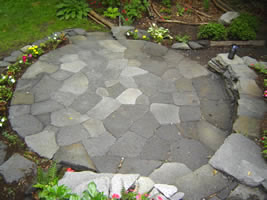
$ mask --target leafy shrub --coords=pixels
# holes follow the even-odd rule
[[[249,14],[245,13],[243,13],[237,18],[233,21],[228,29],[228,35],[230,39],[247,40],[251,40],[256,38],[256,31],[258,30],[259,26],[259,22],[258,18]]]
[[[57,17],[58,17],[62,20],[67,20],[71,18],[74,19],[82,19],[82,18],[87,16],[90,9],[88,5],[85,1],[86,0],[63,0],[63,2],[58,5],[57,8]]]
[[[11,98],[13,94],[11,89],[5,86],[0,86],[0,101],[2,101],[6,102]]]
[[[204,39],[219,40],[225,40],[227,35],[227,33],[226,29],[222,24],[214,23],[208,23],[210,24],[202,25],[199,28],[199,29],[197,37],[200,39]]]
[[[104,10],[104,16],[106,17],[110,17],[108,18],[114,19],[120,15],[120,14],[117,7],[115,8],[109,7],[105,12]]]
[[[148,5],[148,2],[145,0],[143,5],[142,0],[132,0],[124,6],[124,9],[129,20],[133,20],[135,18],[140,18],[142,17],[142,13],[146,10],[146,6]]]
[[[180,35],[176,35],[175,37],[176,41],[186,43],[191,39],[189,35],[183,35],[185,36]]]
[[[158,27],[156,24],[152,24],[152,26],[148,29],[147,33],[148,32],[151,36],[157,43],[161,43],[164,38],[166,38],[173,39],[171,35],[169,34],[169,30],[162,27]]]
[[[162,3],[165,7],[170,8],[171,6],[171,0],[162,0]]]
[[[120,0],[102,0],[102,4],[105,5],[107,5],[109,7],[119,7],[120,5]]]

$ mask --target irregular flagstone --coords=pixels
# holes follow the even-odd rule
[[[180,123],[179,111],[179,107],[170,104],[166,104],[152,103],[150,107],[150,111],[152,112],[154,116],[160,124],[173,124]]]
[[[4,178],[7,183],[12,183],[13,181],[18,182],[19,180],[20,179],[33,172],[36,172],[36,164],[33,162],[16,153],[15,153],[3,164],[0,167],[0,174],[2,174]]]
[[[246,65],[242,64],[232,64],[228,67],[228,71],[230,71],[234,79],[235,78],[237,79],[242,78],[251,79],[255,80],[257,78],[257,74],[251,69]]]
[[[91,170],[96,171],[96,168],[93,162],[89,156],[86,150],[82,144],[78,143],[76,144],[74,144],[66,146],[60,147],[60,149],[55,154],[53,159],[60,163],[73,166],[77,169],[87,169]]]
[[[126,88],[118,81],[120,80],[116,80],[119,82],[117,82],[113,85],[108,87],[109,88],[106,88],[108,92],[110,97],[115,98],[119,96]]]
[[[155,183],[168,184],[175,184],[177,179],[188,174],[192,172],[187,166],[182,163],[179,163],[172,162],[168,163],[164,163],[160,168],[154,170],[149,176]]]
[[[232,199],[255,199],[253,198],[260,200],[265,200],[267,198],[267,194],[263,191],[258,188],[254,188],[248,187],[244,185],[239,184],[231,193],[227,199],[231,200]]]
[[[118,172],[121,173],[126,174],[133,173],[137,173],[143,176],[148,176],[154,169],[159,167],[162,163],[162,162],[154,160],[143,160],[136,158],[126,158],[123,163],[121,168],[120,168]]]
[[[98,42],[100,43],[99,44],[105,48],[113,52],[124,52],[126,49],[126,47],[122,46],[118,41],[112,40],[102,40]]]
[[[241,78],[238,80],[237,87],[239,94],[244,94],[248,95],[261,97],[262,96],[262,92],[261,90],[256,83],[255,80]]]
[[[78,72],[86,66],[86,65],[87,64],[82,61],[77,60],[77,61],[70,62],[61,64],[61,66],[60,66],[62,70],[65,70],[71,72],[76,73]]]
[[[129,88],[127,89],[116,98],[121,104],[134,104],[136,103],[136,99],[143,93],[139,90],[134,88]]]
[[[180,61],[184,59],[184,56],[182,55],[183,54],[175,50],[169,49],[168,50],[167,54],[163,56],[164,60],[168,63],[168,65],[176,66]]]
[[[94,119],[89,119],[82,124],[87,131],[89,132],[91,138],[92,137],[97,137],[105,133],[106,131],[105,127],[104,126],[102,121]]]
[[[65,80],[61,88],[60,87],[60,91],[64,92],[68,92],[73,94],[76,95],[80,95],[84,93],[88,88],[88,84],[89,82],[86,76],[82,73],[77,73],[75,74],[69,78]]]
[[[45,75],[40,81],[37,85],[36,84],[32,90],[34,94],[35,100],[35,102],[38,102],[48,100],[50,98],[50,94],[57,90],[61,86],[61,82],[51,78],[50,77]]]
[[[162,76],[163,81],[164,80],[168,80],[175,81],[180,79],[181,77],[182,79],[182,76],[178,69],[171,69],[167,70]]]
[[[59,67],[58,66],[53,64],[49,64],[45,62],[39,61],[37,61],[37,62],[30,66],[24,74],[23,73],[22,79],[32,79],[36,78],[36,76],[42,73],[52,74],[53,73],[57,71]]]
[[[138,87],[135,81],[132,77],[122,76],[120,76],[119,79],[120,84],[124,86],[126,88],[138,88]]]
[[[67,63],[79,60],[79,58],[78,54],[68,54],[63,56],[58,60],[63,63]]]
[[[59,132],[57,134],[57,141],[58,145],[63,146],[68,145],[82,141],[90,137],[90,134],[84,129],[82,125],[78,124],[77,125],[69,126],[61,128]]]
[[[224,141],[228,134],[225,132],[224,132],[211,124],[203,120],[198,123],[197,128],[200,141],[211,149],[215,151],[222,145]]]
[[[143,59],[142,63],[143,64],[139,67],[147,71],[149,71],[149,72],[158,76],[162,76],[165,72],[167,69],[167,63],[165,62],[160,58],[155,57],[154,59],[148,58],[150,59]]]
[[[112,177],[111,182],[110,196],[111,198],[113,194],[120,194],[122,190],[123,189],[128,190],[136,181],[140,176],[139,174],[129,174],[125,175],[121,174],[116,174]]]
[[[154,187],[160,191],[165,197],[170,198],[172,196],[178,191],[176,187],[172,185],[159,184],[155,184]]]
[[[175,104],[179,106],[188,105],[200,105],[200,102],[198,97],[196,93],[194,92],[176,92],[178,93],[173,93],[173,100]]]
[[[158,57],[156,56],[162,56],[166,55],[167,51],[168,51],[168,47],[167,49],[166,47],[156,43],[148,42],[144,42],[144,46],[143,51],[148,54],[152,56]]]
[[[168,198],[163,195],[159,190],[154,187],[153,188],[152,190],[149,194],[150,198],[155,199],[159,199],[168,200]]]
[[[98,95],[102,97],[108,97],[109,96],[109,92],[104,88],[97,88],[96,93]]]
[[[238,117],[235,121],[233,125],[233,128],[234,132],[242,134],[244,134],[244,136],[257,137],[257,138],[260,137],[260,125],[262,121],[258,119],[245,116],[238,116]]]
[[[139,89],[148,96],[150,96],[156,93],[158,88],[160,85],[162,81],[159,77],[150,73],[147,74],[134,77],[135,82],[137,83]]]
[[[140,176],[136,182],[137,187],[138,189],[138,193],[143,194],[147,193],[151,191],[155,183],[149,178],[147,177],[141,176],[141,178]]]
[[[9,119],[11,119],[15,117],[23,115],[31,113],[30,112],[30,106],[28,105],[12,105],[9,109]]]
[[[175,185],[178,187],[179,191],[183,192],[185,195],[184,199],[197,200],[207,197],[220,191],[226,187],[227,187],[230,182],[230,181],[219,172],[214,173],[214,169],[208,165],[204,165],[192,173],[190,173],[182,177],[178,178]]]
[[[25,104],[29,105],[34,103],[34,98],[33,94],[29,92],[19,91],[15,91],[13,94],[12,100],[11,101],[11,105],[16,105]]]
[[[139,96],[136,101],[136,104],[147,105],[151,104],[150,103],[149,98],[145,95],[143,94]]]
[[[94,138],[92,138],[84,139],[82,142],[90,157],[101,156],[105,155],[107,152],[111,152],[110,151],[111,146],[115,143],[116,139],[110,134],[108,133],[104,135]]]
[[[159,93],[156,93],[153,95],[149,97],[150,102],[153,103],[171,104],[175,104],[174,103],[172,95],[173,94],[167,93],[157,92]]]
[[[87,113],[88,115],[89,116],[96,119],[103,120],[108,117],[108,116],[119,108],[121,104],[116,100],[108,97],[103,97],[103,99],[94,107]]]
[[[127,67],[122,71],[121,76],[131,77],[141,75],[148,73],[147,71],[137,67]],[[129,66],[129,62],[128,60],[128,64]]]
[[[66,107],[70,106],[73,102],[75,98],[75,97],[72,93],[64,92],[56,91],[58,92],[53,92],[51,95],[51,99],[65,106]]]
[[[164,125],[162,126],[156,130],[155,129],[155,134],[162,139],[163,139],[168,142],[171,143],[178,141],[181,139],[181,135],[178,130],[176,126],[174,125]]]
[[[139,68],[141,66],[141,62],[137,61],[139,60],[133,59],[129,59],[128,62],[128,67],[134,67]]]
[[[87,120],[88,120],[89,117],[85,115],[82,115],[74,110],[70,108],[66,108],[68,109],[63,109],[58,111],[52,112],[51,117],[51,124],[60,127],[70,126],[74,125],[79,124]]]
[[[25,114],[27,115],[21,115],[10,120],[10,122],[12,126],[13,130],[15,130],[20,136],[24,138],[25,137],[29,135],[31,135],[40,132],[43,128],[43,124],[35,117],[31,115]]]
[[[98,172],[103,173],[116,173],[121,160],[122,159],[118,156],[99,156],[95,157],[92,157],[92,159],[98,171]]]
[[[66,79],[70,77],[72,74],[71,72],[66,71],[62,70],[58,70],[58,71],[50,75],[50,77],[54,78],[53,79],[61,81]]]
[[[240,134],[231,134],[224,142],[224,143],[214,155],[209,162],[213,167],[227,173],[232,176],[236,178],[240,181],[248,185],[253,186],[257,186],[261,184],[267,177],[267,165],[263,159],[261,155],[261,151],[260,147],[251,140]]]
[[[57,103],[57,102],[50,100],[46,101],[33,104],[31,107],[31,114],[34,115],[38,115],[46,113],[48,113],[59,110],[63,108],[63,105]]]
[[[176,90],[177,88],[178,92],[191,92],[195,90],[193,86],[192,81],[193,80],[185,78],[181,78],[177,80],[176,80],[175,84],[176,86]]]
[[[126,132],[122,137],[118,139],[118,141],[113,144],[108,153],[108,155],[120,156],[127,157],[137,157],[141,152],[145,144],[146,140],[142,137],[132,132]]]
[[[182,122],[178,125],[177,126],[177,127],[179,130],[182,136],[189,139],[194,139],[199,140],[197,129],[197,125],[198,121],[193,121],[191,122]]]
[[[199,121],[201,118],[201,114],[200,107],[198,106],[181,106],[179,112],[180,118],[182,122],[195,121]]]
[[[220,53],[222,54],[218,54],[216,58],[217,61],[224,66],[233,65],[237,65],[244,64],[244,61],[239,56],[235,55],[234,59],[229,59],[228,57],[228,53]]]
[[[55,132],[54,132],[46,130],[34,135],[28,136],[25,137],[25,141],[28,147],[30,147],[33,151],[37,153],[41,156],[50,159],[52,158],[59,148],[57,144],[56,143]]]

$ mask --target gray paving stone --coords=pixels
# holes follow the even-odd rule
[[[85,93],[77,97],[73,102],[71,106],[73,109],[82,114],[83,114],[87,113],[90,109],[94,108],[101,100],[101,97],[98,95],[94,93],[85,92]]]
[[[185,78],[181,78],[175,82],[176,88],[178,91],[179,92],[191,92],[195,90],[193,86],[192,81],[193,80]]]
[[[163,81],[164,80],[168,80],[175,81],[180,79],[181,77],[182,79],[182,76],[179,71],[178,69],[171,69],[167,70],[162,76]]]
[[[170,199],[173,200],[178,200],[176,199],[181,200],[182,200],[184,196],[184,193],[182,192],[177,192],[177,193],[173,195]]]
[[[209,163],[214,167],[236,178],[241,182],[251,186],[258,186],[266,179],[267,175],[267,166],[261,155],[261,151],[260,147],[251,140],[240,134],[232,134],[225,140],[223,145],[219,149],[210,160]]]
[[[192,48],[188,47],[190,46],[185,43],[181,42],[182,43],[174,43],[171,48],[176,49],[185,50],[189,50]]]
[[[223,176],[219,171],[215,175],[213,170],[213,168],[208,165],[203,166],[192,173],[186,175],[180,178],[176,181],[176,186],[178,187],[179,191],[183,192],[185,194],[184,199],[197,200],[210,196],[212,194],[216,193],[224,188],[228,186],[229,182],[227,178]]]
[[[55,154],[53,159],[60,163],[73,166],[76,168],[74,169],[80,169],[82,170],[87,169],[91,170],[96,171],[96,168],[93,162],[89,156],[86,150],[82,144],[78,143],[77,144],[73,144],[71,145],[60,147],[60,149]]]
[[[132,104],[132,105],[136,104],[136,99],[143,93],[138,89],[133,88],[129,88],[127,89],[119,95],[116,99],[122,104]]]
[[[30,79],[24,80],[26,79],[21,79],[17,80],[16,91],[14,92],[21,92],[30,91],[33,87],[35,85],[39,82],[39,78],[38,80],[39,76],[37,79]]]
[[[142,69],[138,67],[127,67],[121,72],[120,76],[121,74],[121,76],[132,77],[145,74],[149,73],[147,71]],[[129,66],[129,62],[128,60],[128,64]]]
[[[197,125],[198,121],[194,121],[190,122],[182,122],[178,125],[177,126],[177,127],[179,130],[182,136],[186,138],[199,140],[197,128]]]
[[[123,76],[120,76],[119,79],[120,84],[124,86],[126,88],[138,88],[138,87],[134,79],[135,78]]]
[[[92,41],[100,40],[104,40],[109,39],[107,40],[113,39],[113,38],[110,32],[87,32],[86,35],[88,40],[94,40]]]
[[[60,68],[63,70],[71,72],[76,73],[78,72],[86,66],[86,65],[87,64],[82,61],[79,60],[71,62],[61,64]]]
[[[170,157],[169,161],[183,163],[187,166],[192,170],[195,170],[204,165],[208,163],[209,157],[213,155],[213,151],[208,148],[198,141],[192,139],[188,139],[184,138],[186,139],[182,139],[177,142],[172,144],[170,148],[171,150]]]
[[[155,183],[168,184],[174,185],[175,184],[177,179],[188,174],[192,172],[187,166],[182,163],[177,163],[173,162],[167,163],[169,162],[165,163],[159,168],[154,170],[149,176]]]
[[[196,42],[192,41],[189,41],[188,44],[191,49],[203,49],[204,47],[200,44]]]
[[[168,104],[174,104],[173,98],[171,94],[169,93],[163,93],[157,92],[159,93],[156,93],[149,97],[151,103],[155,103]]]
[[[222,145],[225,139],[228,135],[227,133],[217,128],[211,124],[203,120],[199,122],[197,126],[199,138],[201,142],[207,146],[211,149],[215,151]]]
[[[30,112],[30,106],[28,105],[12,105],[11,107],[10,105],[9,112],[9,118],[12,119],[12,118],[27,114],[31,113]]]
[[[106,131],[105,127],[104,126],[102,121],[94,119],[89,119],[82,124],[85,129],[89,132],[91,138],[92,137],[97,137],[103,135]]]
[[[145,95],[143,94],[139,96],[136,101],[136,104],[147,105],[151,104],[150,103],[149,98]]]
[[[233,128],[234,132],[244,134],[244,136],[255,137],[260,137],[260,125],[262,121],[258,119],[253,118],[245,116],[238,116],[238,117],[235,121],[233,125]]]
[[[169,143],[171,143],[179,141],[181,138],[182,137],[177,128],[175,125],[164,125],[162,126],[156,130],[155,129],[155,134],[162,139],[163,139]]]
[[[127,48],[123,46],[118,42],[114,40],[100,40],[99,43],[100,45],[109,50],[113,52],[124,52],[126,49]]]
[[[87,39],[85,36],[81,35],[76,35],[72,36],[69,38],[71,42],[71,43],[75,44],[79,44],[83,41],[86,41]]]
[[[116,82],[114,85],[110,86],[105,85],[108,87],[106,88],[108,92],[110,97],[115,98],[119,96],[126,88],[121,84],[119,82],[120,81]]]
[[[50,94],[57,90],[61,86],[61,82],[53,79],[46,75],[40,80],[40,81],[37,85],[36,84],[32,90],[34,94],[35,100],[35,102],[39,102],[47,100],[50,98]]]
[[[89,117],[85,115],[82,115],[74,110],[70,108],[66,108],[58,111],[52,112],[51,117],[51,124],[56,126],[59,127],[71,126],[74,125],[79,124],[89,119]]]
[[[144,105],[123,105],[108,117],[104,120],[104,125],[107,130],[114,136],[117,138],[123,135],[131,126],[134,122],[142,117],[148,111],[148,107]],[[123,122],[123,123],[120,122],[124,121]]]
[[[184,57],[181,52],[180,54],[178,51],[170,49],[169,48],[166,54],[166,55],[163,56],[164,60],[168,63],[168,65],[174,66],[178,65],[178,64]]]
[[[255,80],[247,79],[240,78],[237,84],[237,87],[239,94],[251,95],[252,96],[260,97],[262,96],[262,92],[261,90],[256,83]]]
[[[154,169],[159,167],[162,163],[163,162],[152,160],[142,160],[138,158],[126,158],[123,163],[121,168],[120,168],[118,172],[123,174],[136,173],[141,175],[142,176],[148,176]]]
[[[0,67],[3,68],[1,67],[6,67],[11,64],[9,62],[1,61],[0,62]]]
[[[0,165],[2,165],[3,161],[4,163],[5,158],[7,151],[6,153],[7,145],[1,141],[0,142]]]
[[[167,104],[162,104],[154,103],[152,104],[151,105],[150,110],[153,114],[154,116],[160,124],[175,124],[180,122],[179,111],[179,107],[173,105]]]
[[[116,100],[109,97],[103,97],[103,99],[94,107],[90,110],[89,110],[87,114],[91,117],[96,119],[103,120],[108,117],[108,116],[119,108],[121,104]]]
[[[147,193],[151,191],[155,183],[149,178],[147,177],[141,176],[136,182],[136,183],[138,187],[138,193],[143,194]]]
[[[145,144],[146,141],[147,140],[142,137],[132,132],[127,132],[114,143],[110,149],[108,155],[120,156],[127,157],[138,157],[141,152]]]
[[[170,198],[172,196],[178,191],[176,187],[172,185],[160,184],[156,184],[153,186],[165,196],[165,197]]]
[[[179,106],[190,105],[200,105],[200,101],[196,93],[194,92],[175,92],[177,93],[173,93],[173,100],[175,104]]]
[[[238,199],[236,200],[247,199],[252,199],[265,200],[267,198],[267,194],[263,191],[258,188],[254,188],[248,187],[244,185],[239,184],[231,193],[227,199],[227,200],[231,200]]]
[[[80,95],[84,93],[88,88],[88,84],[89,82],[87,78],[84,74],[80,73],[77,73],[75,74],[69,78],[65,80],[61,88],[60,87],[60,91],[64,92],[68,92],[71,93],[75,95]]]
[[[33,94],[29,92],[19,91],[15,91],[13,94],[13,96],[11,101],[11,105],[13,105],[28,104],[29,105],[34,103],[34,98]]]
[[[16,117],[14,117],[10,122],[12,126],[12,127],[19,135],[20,136],[24,138],[25,137],[29,135],[31,135],[40,132],[43,128],[43,126],[41,122],[35,117],[31,115],[25,114],[27,115],[23,115]]]
[[[58,66],[53,64],[49,64],[45,62],[39,61],[37,61],[37,62],[31,65],[24,74],[23,73],[22,79],[32,79],[36,77],[38,75],[42,73],[52,74],[53,73],[57,71],[59,67]]]
[[[108,151],[109,153],[112,146],[115,142],[116,140],[112,135],[108,133],[109,134],[103,135],[105,136],[100,136],[96,138],[89,138],[82,141],[82,142],[88,153],[90,157],[103,156],[104,156]]]
[[[131,26],[115,26],[111,28],[111,30],[113,37],[114,37],[118,40],[121,40],[126,39],[126,35],[125,35],[128,30],[131,30],[135,28]]]
[[[146,53],[152,56],[153,56],[157,57],[166,55],[166,54],[168,50],[168,48],[166,48],[166,47],[155,43],[149,42],[145,42],[145,44],[143,50]]]
[[[58,60],[63,63],[67,63],[79,60],[79,58],[78,54],[68,54],[63,56]]]
[[[4,178],[7,183],[18,182],[21,178],[25,177],[28,173],[36,172],[36,164],[33,162],[25,158],[17,153],[15,153],[3,164],[0,167],[0,174],[2,174]]]
[[[5,57],[3,61],[6,62],[15,63],[17,60],[17,56],[7,56],[9,57]]]
[[[156,93],[162,81],[159,77],[154,75],[150,73],[147,74],[138,76],[137,75],[134,79],[139,88],[142,92],[148,96],[150,96]]]
[[[201,118],[201,114],[200,107],[198,106],[183,106],[181,107],[180,108],[179,113],[181,121],[184,122],[193,121],[197,121],[201,120],[202,116]]]
[[[70,77],[72,74],[73,73],[62,70],[58,70],[58,71],[50,75],[53,79],[61,81],[66,79]]]
[[[73,102],[75,98],[76,97],[72,94],[67,92],[62,92],[59,91],[51,93],[51,99],[65,106],[66,107],[70,106]]]
[[[40,133],[25,137],[25,141],[28,147],[29,147],[35,152],[39,154],[40,156],[45,157],[49,159],[53,158],[54,154],[56,153],[59,148],[57,144],[56,143],[55,132],[45,130],[41,132]]]
[[[108,91],[104,88],[100,87],[102,88],[97,88],[96,93],[98,95],[102,97],[108,97],[109,95]]]
[[[45,101],[33,104],[31,107],[31,114],[34,115],[38,115],[48,113],[59,110],[63,108],[63,105],[60,104],[55,101],[49,100],[47,101]]]
[[[251,79],[255,80],[257,77],[256,73],[246,65],[242,64],[236,64],[234,65],[230,65],[228,68],[229,71],[232,71],[234,78],[244,78]]]
[[[158,76],[163,76],[163,75],[168,68],[167,67],[167,63],[163,61],[160,57],[156,57],[152,59],[151,58],[147,59],[143,59],[142,64],[140,67],[141,68],[144,70],[149,71],[149,72]]]
[[[116,173],[119,165],[120,163],[121,158],[117,156],[99,156],[95,157],[92,157],[92,159],[97,169],[100,173]]]
[[[86,34],[86,31],[83,29],[79,28],[75,28],[74,30],[73,28],[73,31],[80,35],[82,35]]]
[[[46,114],[35,115],[36,118],[45,126],[47,126],[51,124],[50,115],[50,113],[44,113]]]
[[[84,129],[82,125],[78,124],[77,125],[69,126],[61,128],[59,132],[57,134],[57,144],[60,146],[64,146],[80,142],[90,137],[90,134]]]
[[[168,159],[169,155],[170,147],[169,143],[162,139],[157,136],[154,135],[152,138],[148,139],[145,145],[144,146],[140,156],[141,159],[146,159],[159,160],[163,161]]]
[[[138,120],[134,122],[130,129],[130,130],[143,137],[148,138],[152,137],[154,133],[155,130],[160,126],[156,119],[154,117],[150,112],[147,112],[145,115]]]

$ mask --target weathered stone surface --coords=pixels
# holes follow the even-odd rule
[[[63,63],[68,63],[79,60],[79,58],[78,54],[68,54],[63,56],[58,60]]]
[[[82,141],[83,144],[89,155],[89,156],[93,157],[98,156],[102,156],[106,154],[106,153],[110,151],[111,146],[115,143],[116,139],[110,134],[108,133],[103,136],[100,136],[96,138],[89,138]]]
[[[182,78],[178,79],[175,83],[176,85],[176,89],[180,92],[190,92],[194,91],[194,86],[193,88],[192,80],[190,79],[185,78]]]
[[[255,80],[247,79],[240,78],[237,84],[237,87],[239,94],[243,94],[248,95],[260,97],[262,96],[262,92],[261,90],[256,83]]]
[[[240,15],[238,12],[229,11],[225,13],[221,16],[220,17],[218,21],[218,22],[223,24],[226,25],[230,25],[232,21]]]
[[[71,126],[74,125],[79,124],[87,120],[88,120],[89,117],[85,115],[82,115],[74,110],[70,108],[66,108],[68,109],[63,109],[58,111],[52,112],[51,117],[51,124],[56,126],[59,127]]]
[[[51,75],[50,75],[53,79],[61,81],[66,79],[70,77],[72,74],[73,73],[61,70],[58,70],[58,71],[54,73]]]
[[[162,139],[163,139],[171,144],[172,143],[177,141],[181,139],[181,137],[182,137],[177,128],[175,125],[164,125],[160,127],[155,131],[155,133],[156,135]]]
[[[227,136],[227,134],[228,133],[224,132],[211,124],[203,120],[198,123],[197,127],[199,138],[200,141],[211,149],[215,151],[222,145],[224,141]]]
[[[127,132],[120,138],[119,138],[117,142],[112,145],[108,154],[111,155],[126,157],[137,157],[141,152],[145,144],[146,140],[142,137],[132,132]]]
[[[182,192],[177,192],[177,193],[173,195],[170,199],[173,200],[178,200],[176,199],[181,200],[182,200],[184,196],[184,193]]]
[[[53,92],[51,95],[51,99],[67,107],[71,105],[73,102],[75,98],[75,96],[73,94],[65,92]]]
[[[17,61],[17,56],[7,56],[9,57],[5,57],[3,61],[6,62],[8,62],[13,63]]]
[[[1,141],[0,142],[0,165],[2,165],[2,162],[3,164],[7,151],[6,153],[7,145],[5,144]]]
[[[254,65],[257,63],[258,63],[256,59],[253,58],[248,56],[246,56],[242,57],[242,58],[245,64],[249,65],[247,66]]]
[[[174,104],[174,101],[172,95],[173,94],[167,93],[157,92],[159,93],[156,93],[150,96],[149,98],[151,103],[155,103],[168,104]]]
[[[120,76],[119,79],[120,84],[124,86],[126,88],[138,88],[138,87],[134,79],[135,78],[124,76]]]
[[[8,159],[5,163],[0,166],[0,174],[2,174],[3,175],[6,182],[8,183],[12,183],[13,181],[17,182],[26,175],[26,174],[31,173],[36,171],[36,165],[34,162],[30,161],[22,156],[16,153],[14,154],[13,154],[11,158]]]
[[[87,64],[82,61],[77,60],[77,61],[70,62],[61,64],[61,69],[64,70],[71,72],[76,73],[78,72],[86,66],[86,65]]]
[[[100,43],[99,44],[105,48],[113,52],[119,52],[117,53],[123,52],[127,49],[118,42],[114,40],[102,40],[98,42]]]
[[[194,61],[187,59],[183,59],[178,65],[179,70],[182,75],[186,78],[190,79],[202,76],[206,76],[210,74],[209,73],[207,69],[199,64],[195,61]]]
[[[87,114],[91,117],[96,119],[103,120],[106,118],[112,113],[119,108],[121,104],[116,100],[108,97],[103,97],[103,99],[94,107],[89,111],[88,112]]]
[[[161,184],[155,184],[154,187],[160,191],[165,197],[170,198],[172,196],[178,191],[176,187],[171,185]]]
[[[31,114],[34,115],[38,115],[46,113],[48,113],[59,110],[63,108],[63,105],[60,104],[55,101],[49,100],[47,101],[45,101],[33,104],[31,107]]]
[[[148,73],[147,71],[142,69],[138,67],[127,67],[121,72],[120,76],[121,74],[121,76],[132,77],[145,74]],[[128,64],[129,66],[129,61]]]
[[[87,39],[85,36],[81,35],[75,35],[70,37],[70,41],[75,44],[79,44],[83,41],[86,41]]]
[[[113,26],[111,29],[111,30],[113,37],[114,37],[118,40],[126,39],[125,33],[129,30],[134,29],[134,27],[132,26]]]
[[[200,44],[198,42],[190,41],[189,40],[188,44],[191,49],[203,49],[204,47]]]
[[[244,136],[256,137],[260,137],[260,126],[261,120],[260,120],[253,118],[245,116],[239,116],[235,121],[233,125],[233,130],[237,133],[244,134]]]
[[[54,156],[54,160],[55,160],[60,163],[73,166],[77,169],[78,168],[83,169],[87,169],[91,170],[96,171],[96,168],[93,162],[89,156],[83,145],[79,143],[75,144],[74,144],[66,146],[60,147],[60,149],[58,150]]]
[[[78,124],[77,125],[69,126],[61,128],[59,132],[57,134],[57,141],[58,145],[63,146],[73,144],[84,140],[90,137],[90,134],[84,129],[82,125]]]
[[[201,114],[200,107],[198,106],[183,106],[179,108],[181,109],[180,110],[179,112],[180,118],[182,122],[195,121],[199,121],[201,118]]]
[[[12,105],[9,109],[9,118],[11,119],[18,116],[22,115],[29,114],[30,110],[30,106],[28,105]]]
[[[127,89],[116,98],[121,104],[134,104],[136,103],[136,99],[143,93],[138,89],[133,88],[129,88]]]
[[[6,66],[10,65],[10,63],[5,61],[0,61],[0,66],[1,68],[4,67],[8,67]]]
[[[136,101],[136,104],[147,105],[151,104],[150,103],[149,98],[145,95],[143,94],[139,96]]]
[[[242,64],[233,64],[229,66],[228,69],[231,73],[231,75],[235,78],[239,78],[254,79],[254,81],[257,77],[256,73],[246,65]]]
[[[190,46],[185,43],[174,43],[171,48],[175,49],[188,50],[192,48],[188,47]]]
[[[175,184],[177,179],[188,174],[192,172],[187,166],[181,163],[169,162],[171,163],[165,163],[159,168],[153,171],[149,176],[155,183],[167,184],[171,184],[171,185]]]
[[[160,57],[158,58],[159,57],[154,57],[154,59],[148,58],[150,59],[143,59],[142,64],[140,67],[147,71],[160,77],[161,76],[163,75],[167,68],[167,63],[163,61]]]
[[[109,95],[109,91],[108,93],[107,89],[100,87],[102,88],[98,88],[97,87],[96,94],[102,97],[108,97]]]
[[[179,107],[172,105],[168,104],[164,104],[154,103],[152,104],[151,105],[150,110],[153,114],[154,116],[160,124],[175,124],[180,122],[179,111]]]
[[[53,73],[57,71],[59,67],[55,65],[46,63],[47,62],[38,61],[37,62],[30,66],[24,74],[23,73],[22,79],[32,79],[36,77],[38,75],[42,73],[52,74]]]
[[[105,133],[106,131],[105,127],[104,126],[102,121],[94,119],[89,119],[82,124],[87,131],[89,132],[91,138],[92,137],[97,137]]]
[[[35,117],[31,115],[25,114],[27,115],[23,115],[16,117],[15,117],[10,121],[13,129],[23,138],[29,135],[31,135],[40,132],[43,128],[43,126],[41,122]]]
[[[216,193],[224,188],[228,186],[229,182],[227,178],[222,175],[221,173],[216,171],[216,175],[214,172],[214,169],[208,165],[203,166],[192,173],[186,175],[178,179],[175,184],[179,190],[185,194],[185,199],[196,200],[198,200],[202,198],[210,196],[212,194]]]
[[[136,183],[138,187],[138,191],[140,194],[144,194],[150,192],[153,187],[155,183],[149,178],[147,177],[146,177],[143,176],[139,177]]]
[[[223,171],[238,179],[240,181],[248,185],[253,186],[257,186],[261,184],[267,176],[267,165],[261,156],[261,150],[259,146],[249,139],[240,134],[232,134],[225,140],[223,145],[219,149],[210,160],[209,163],[215,168]]]
[[[182,79],[182,76],[179,71],[178,69],[170,69],[168,70],[162,75],[162,79],[166,80],[175,81],[180,79],[181,77]]]
[[[149,194],[150,198],[157,199],[161,199],[165,200],[169,199],[165,197],[159,190],[154,187],[153,188],[152,190]]]
[[[159,56],[163,56],[167,53],[168,49],[169,48],[165,48],[167,47],[154,43],[150,42],[145,42],[145,44],[143,50],[146,53],[152,56],[156,56],[155,57]]]
[[[11,105],[27,104],[29,104],[29,105],[34,103],[34,98],[33,94],[29,92],[19,91],[15,91],[12,98],[11,103]]]
[[[235,55],[234,59],[229,59],[228,57],[228,53],[220,53],[222,54],[218,54],[216,58],[215,58],[218,62],[224,66],[233,65],[240,65],[244,64],[244,62],[239,56]]]
[[[194,92],[176,92],[178,93],[173,93],[173,100],[175,104],[179,106],[190,105],[200,105],[200,102],[198,97],[196,93]]]
[[[80,73],[77,73],[72,76],[64,81],[63,85],[60,89],[60,91],[64,92],[68,92],[73,94],[76,95],[80,95],[84,93],[88,88],[88,84],[89,82],[87,78],[84,74]]]
[[[231,193],[227,199],[228,200],[247,200],[251,199],[264,200],[267,198],[267,194],[263,191],[258,188],[254,188],[248,187],[244,185],[239,184]]]
[[[100,173],[116,173],[121,160],[122,159],[118,156],[98,156],[96,157],[92,157],[92,159],[97,169]]]

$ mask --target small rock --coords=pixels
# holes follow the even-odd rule
[[[4,67],[8,67],[6,66],[10,65],[10,63],[5,61],[0,61],[0,66],[1,68]]]
[[[185,43],[174,43],[171,48],[176,49],[186,50],[190,50],[192,48],[188,47],[190,46]]]
[[[176,187],[171,185],[161,184],[155,184],[154,187],[160,191],[165,197],[170,198],[172,196],[178,191]]]
[[[23,53],[26,53],[28,50],[29,47],[30,49],[31,45],[27,45],[23,47],[20,49]]]
[[[210,41],[208,40],[196,40],[198,41],[194,41],[196,42],[204,47],[208,48],[210,45]]]
[[[113,27],[112,27],[111,31],[114,38],[116,38],[118,40],[127,39],[125,35],[125,33],[129,30],[134,29],[134,27],[130,26],[115,26]]]
[[[5,57],[3,61],[6,62],[8,62],[13,63],[17,61],[17,57],[13,56],[7,56],[9,57]]]
[[[198,42],[190,41],[189,40],[188,44],[191,49],[203,49],[204,47],[200,44]]]
[[[219,18],[218,22],[225,25],[230,25],[232,21],[240,15],[238,12],[229,11],[225,13]]]

